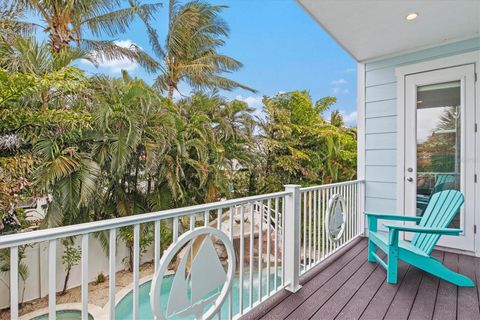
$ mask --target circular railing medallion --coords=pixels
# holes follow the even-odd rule
[[[184,234],[173,244],[168,248],[162,258],[158,269],[152,281],[150,296],[151,308],[156,319],[161,320],[182,317],[187,317],[192,315],[197,319],[210,319],[218,312],[231,289],[235,268],[235,255],[232,243],[226,234],[219,230],[209,227],[204,227],[195,229]],[[178,253],[183,250],[183,254],[173,279],[166,308],[162,307],[161,301],[163,281],[169,266]],[[228,257],[228,266],[226,272],[220,261],[213,242],[212,237],[217,238],[225,247]],[[187,262],[191,263],[187,269]],[[206,310],[204,308],[211,306]]]
[[[325,225],[325,230],[329,238],[333,241],[338,241],[343,234],[345,229],[346,214],[345,200],[341,194],[334,194],[330,200],[329,203],[326,214]]]

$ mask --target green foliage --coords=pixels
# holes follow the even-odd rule
[[[23,245],[18,247],[18,259],[19,263],[18,268],[18,274],[24,285],[30,274],[27,265],[23,260],[26,258],[25,250],[31,245]],[[4,275],[10,272],[10,252],[11,252],[9,248],[5,249],[0,249],[0,274]],[[6,282],[2,279],[0,279],[7,288],[10,288],[9,282]],[[24,298],[25,288],[25,284],[22,293],[21,301],[23,302]]]
[[[25,13],[40,17],[35,24],[22,21],[22,15],[6,14],[13,22],[8,25],[8,29],[13,31],[20,26],[26,26],[31,29],[38,28],[47,34],[49,50],[54,53],[60,53],[73,49],[88,53],[88,58],[96,63],[103,60],[124,59],[135,61],[149,71],[153,71],[158,68],[158,64],[146,54],[136,44],[128,48],[119,46],[115,41],[109,40],[89,39],[85,37],[86,33],[92,35],[96,38],[103,36],[114,38],[126,32],[137,17],[148,23],[161,6],[161,3],[152,3],[144,4],[138,1],[128,1],[129,7],[118,1],[92,1],[88,0],[70,1],[47,0],[43,1],[29,0],[13,0],[15,8],[22,7]]]
[[[356,133],[354,129],[344,128],[340,113],[334,113],[333,121],[328,122],[322,117],[322,113],[327,110],[334,101],[334,98],[325,98],[313,104],[307,92],[296,91],[288,93],[283,93],[271,98],[265,97],[263,101],[265,106],[264,111],[267,117],[261,122],[262,134],[262,162],[258,171],[265,173],[258,177],[257,191],[263,190],[272,191],[281,189],[284,184],[295,183],[304,185],[329,183],[351,179],[355,177],[356,162]]]
[[[61,258],[62,263],[66,272],[62,294],[66,292],[68,284],[70,273],[72,268],[80,263],[81,257],[81,247],[72,245],[73,239],[62,241],[64,248],[64,252]]]
[[[97,284],[104,283],[106,280],[106,276],[102,273],[104,272],[100,272],[97,276],[95,282]]]
[[[78,132],[84,130],[88,130],[93,128],[93,119],[91,113],[82,110],[66,109],[49,109],[41,111],[22,108],[23,109],[11,108],[0,110],[0,134],[19,134],[23,141],[33,144],[37,142],[40,137],[58,134],[62,134]]]
[[[34,76],[30,74],[26,74],[16,73],[10,74],[5,69],[0,69],[0,108],[3,108],[16,102],[21,98],[29,94],[32,90],[35,85],[36,81]]]

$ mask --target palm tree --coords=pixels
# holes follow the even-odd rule
[[[20,20],[24,19],[25,9],[24,5],[20,3],[14,3],[9,0],[5,0],[0,3],[0,41],[10,41],[20,35],[26,36],[31,35],[33,31],[33,27],[31,23],[22,22]]]
[[[160,3],[148,4],[142,4],[135,0],[129,0],[129,7],[122,7],[120,1],[106,0],[80,0],[76,1],[62,0],[46,0],[42,1],[32,0],[13,0],[14,2],[24,6],[28,12],[39,15],[43,22],[39,24],[30,23],[30,26],[40,27],[48,36],[50,46],[52,51],[57,53],[68,48],[75,47],[91,54],[92,58],[98,61],[126,58],[137,62],[149,71],[153,71],[158,68],[158,64],[146,54],[136,45],[126,48],[117,45],[115,41],[86,39],[85,34],[91,34],[95,37],[105,36],[115,37],[128,30],[130,23],[138,16],[148,22],[161,5]]]
[[[48,227],[80,223],[89,221],[89,205],[94,196],[97,191],[97,183],[100,173],[99,165],[93,160],[91,154],[82,150],[75,145],[76,141],[67,141],[72,138],[68,135],[58,135],[58,136],[40,139],[34,147],[34,152],[41,160],[41,164],[36,171],[36,183],[40,190],[47,194],[51,194],[53,199],[48,208],[47,216],[44,222]]]
[[[228,37],[229,31],[228,25],[219,15],[226,6],[216,6],[200,1],[192,1],[180,6],[177,0],[169,0],[169,19],[168,32],[164,51],[160,49],[158,38],[152,28],[148,28],[151,42],[154,46],[154,51],[158,58],[164,61],[162,73],[157,77],[155,84],[159,89],[167,91],[171,99],[175,91],[179,92],[179,84],[183,81],[195,90],[210,89],[220,89],[231,90],[235,88],[240,88],[255,92],[255,90],[242,84],[221,75],[238,70],[243,66],[240,62],[228,56],[219,53],[218,49],[225,44],[224,38]]]
[[[36,103],[40,105],[42,110],[46,110],[48,106],[54,106],[64,108],[73,104],[73,101],[81,95],[85,86],[86,78],[81,70],[71,65],[72,62],[80,58],[91,59],[86,52],[78,48],[66,48],[59,52],[52,52],[48,43],[39,43],[34,37],[25,37],[17,36],[6,41],[0,41],[0,68],[12,73],[23,74],[28,75],[33,78],[34,85],[29,89],[38,94],[27,96],[23,99],[30,107],[35,107]]]

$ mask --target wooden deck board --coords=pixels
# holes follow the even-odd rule
[[[409,319],[414,320],[428,320],[432,319],[433,314],[434,310],[439,283],[440,282],[438,278],[427,273],[423,272],[423,274],[419,289],[410,313]],[[444,256],[443,252],[436,251],[432,254],[440,261],[443,261]]]
[[[458,298],[457,302],[458,308],[457,314],[459,319],[480,319],[480,309],[479,305],[478,292],[477,288],[473,287],[458,287]],[[467,276],[471,279],[475,279],[475,259],[472,257],[460,255],[458,260],[459,272]]]
[[[362,265],[360,269],[344,283],[342,287],[333,294],[330,298],[314,315],[311,319],[327,320],[334,319],[341,310],[348,302],[351,298],[363,284],[373,272],[377,267],[381,268],[378,264],[374,264],[366,262]]]
[[[360,268],[367,263],[364,257],[367,251],[365,249],[333,277],[311,295],[296,309],[285,319],[310,319],[323,304]]]
[[[384,284],[386,279],[386,275],[385,271],[382,267],[378,267],[371,275],[369,278],[362,286],[354,295],[347,304],[340,312],[335,319],[342,320],[358,319],[362,314],[368,305],[370,301],[376,293],[380,287]]]
[[[457,311],[457,286],[445,281],[440,280],[434,312],[433,319],[456,319]],[[444,265],[456,272],[458,271],[458,255],[450,253],[445,253],[444,258]]]
[[[369,302],[368,306],[360,317],[360,319],[370,320],[371,319],[382,319],[388,310],[389,306],[395,295],[409,267],[406,263],[400,261],[398,268],[398,284],[394,285],[388,284],[385,280],[379,289],[374,296]]]
[[[329,320],[366,319],[370,320],[409,319],[413,320],[432,319],[480,319],[480,258],[476,258],[452,253],[436,251],[432,254],[455,272],[459,272],[466,275],[476,282],[477,286],[473,288],[460,288],[400,261],[398,273],[398,285],[387,284],[385,270],[377,264],[367,262],[366,241],[362,240],[340,255],[329,265],[313,274],[297,293],[283,295],[272,305],[270,310],[262,309],[259,316],[246,315],[241,319],[314,319]],[[379,253],[383,259],[383,253]]]
[[[307,283],[295,294],[290,295],[265,315],[262,319],[282,319],[299,306],[314,292],[359,254],[360,252],[366,248],[367,243],[364,239],[350,251],[338,258],[339,259],[320,273],[313,279]]]

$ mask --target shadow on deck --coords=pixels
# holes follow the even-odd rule
[[[478,285],[472,288],[461,288],[439,279],[403,262],[399,263],[398,284],[394,285],[386,283],[386,274],[384,269],[376,263],[367,262],[367,239],[362,238],[312,270],[301,278],[302,287],[295,295],[284,290],[246,314],[242,319],[319,319],[323,320],[334,319],[392,319],[396,320],[407,319],[480,319],[480,258],[439,251],[435,251],[433,255],[451,269],[467,275]]]

